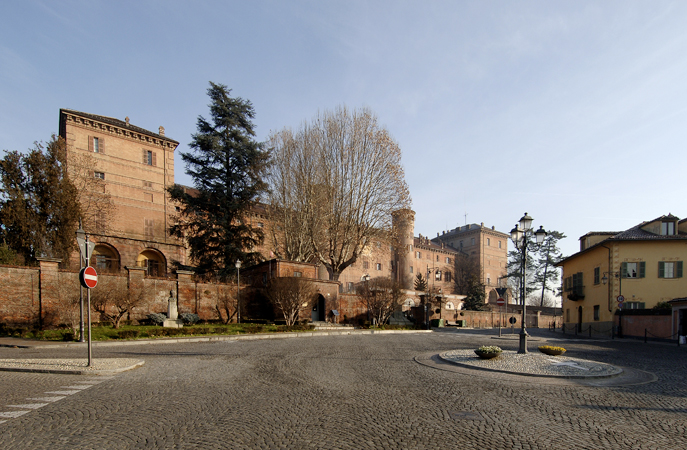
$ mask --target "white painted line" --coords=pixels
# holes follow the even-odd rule
[[[86,389],[90,387],[92,387],[92,385],[75,385],[71,386],[61,386],[61,388],[68,389],[74,389],[81,390]]]
[[[4,412],[0,412],[0,418],[16,418],[27,413],[32,412],[29,410],[25,410],[27,411],[20,411]]]
[[[18,408],[29,409],[37,409],[42,407],[48,405],[48,403],[36,403],[32,404],[12,405],[5,405],[8,407]]]
[[[61,400],[67,397],[65,396],[56,396],[52,397],[46,397],[32,398],[28,398],[28,400],[37,400],[47,402],[53,402]]]
[[[73,390],[65,391],[67,390],[63,391],[48,391],[44,393],[48,394],[67,395],[71,395],[82,391],[78,390]]]
[[[6,420],[0,420],[0,424],[7,422]]]

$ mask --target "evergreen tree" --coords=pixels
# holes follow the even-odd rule
[[[506,276],[509,280],[509,284],[512,290],[514,297],[518,299],[518,304],[523,305],[523,300],[521,296],[522,268],[522,253],[518,250],[513,250],[508,253],[507,271]],[[528,297],[536,288],[533,281],[536,268],[532,252],[527,252],[526,275],[527,279],[525,283],[525,297]]]
[[[414,283],[414,290],[422,292],[426,292],[428,287],[427,280],[423,277],[421,273],[418,273],[415,278]]]
[[[468,310],[481,311],[488,309],[485,303],[486,294],[485,291],[485,286],[481,283],[477,277],[473,277],[470,282],[468,292],[466,298],[463,300],[464,304],[464,309]]]
[[[170,233],[174,236],[187,240],[192,261],[197,267],[197,272],[225,280],[234,274],[236,260],[251,264],[259,261],[260,254],[252,250],[263,241],[263,232],[258,228],[254,228],[246,221],[250,208],[266,190],[267,186],[263,180],[269,160],[269,152],[265,150],[263,144],[256,142],[253,122],[254,112],[251,102],[238,97],[233,98],[225,85],[210,83],[208,94],[211,100],[210,108],[211,122],[199,115],[196,132],[190,145],[194,152],[181,154],[187,166],[186,173],[192,177],[197,193],[189,194],[182,186],[176,185],[168,189],[172,200],[178,202],[181,208],[177,223],[170,227]]]
[[[62,259],[63,267],[68,265],[71,252],[76,248],[75,233],[80,213],[77,190],[67,174],[66,147],[64,139],[53,136],[46,146],[36,142],[35,148],[27,154],[22,154],[16,151],[6,153],[0,164],[0,178],[2,185],[0,192],[0,230],[3,242],[28,264],[38,257],[44,256]]]
[[[555,231],[548,231],[546,236],[538,251],[536,263],[536,271],[534,277],[534,282],[541,286],[541,291],[540,306],[544,306],[545,294],[547,290],[556,296],[558,289],[555,289],[560,286],[559,279],[559,270],[554,266],[563,259],[561,252],[557,245],[558,241],[566,237],[562,232]]]

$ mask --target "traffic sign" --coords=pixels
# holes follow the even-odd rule
[[[96,270],[92,267],[89,266],[84,268],[80,272],[79,278],[82,286],[89,289],[96,287],[98,280],[97,274]]]
[[[86,262],[86,252],[89,256],[93,254],[94,246],[95,248],[96,243],[91,241],[88,242],[88,251],[87,253],[86,250],[86,242],[85,238],[77,237],[77,242],[79,246],[79,249],[82,261]]]
[[[498,306],[502,306],[505,305],[505,300],[502,298],[498,298],[496,302]]]
[[[511,317],[509,320],[509,323],[513,325],[517,322],[517,319],[515,317]]]
[[[619,295],[617,298],[617,302],[619,303],[623,303],[625,299],[623,295]]]

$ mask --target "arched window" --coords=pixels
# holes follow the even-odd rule
[[[110,245],[100,243],[102,244],[96,244],[90,259],[90,265],[94,267],[99,273],[110,273],[119,272],[120,268],[120,258],[116,249]]]
[[[453,302],[447,302],[445,306],[446,309],[449,310],[454,310],[455,308],[455,306]]]
[[[146,275],[153,277],[162,277],[166,275],[166,262],[164,256],[158,251],[154,249],[146,249],[139,254],[137,260],[137,266],[146,268]]]

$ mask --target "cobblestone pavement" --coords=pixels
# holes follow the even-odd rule
[[[561,336],[538,330],[540,342],[565,346],[570,357],[609,363],[625,369],[655,373],[656,382],[588,385],[581,381],[546,379],[461,368],[450,370],[418,360],[456,349],[473,349],[481,345],[498,345],[505,350],[517,350],[518,341],[492,340],[493,332],[459,331],[415,335],[374,335],[184,344],[180,345],[111,347],[99,349],[94,357],[145,359],[143,367],[107,377],[9,372],[0,372],[0,449],[119,449],[142,448],[319,449],[626,449],[683,449],[687,447],[687,347],[626,341],[564,340]],[[83,356],[75,349],[0,349],[0,358],[74,358]]]

